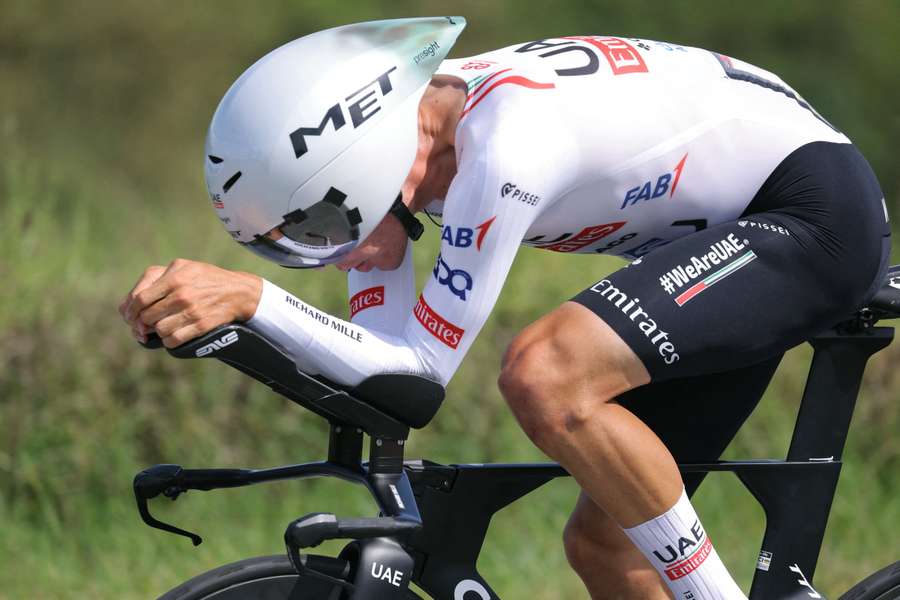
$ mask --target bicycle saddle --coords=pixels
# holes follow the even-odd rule
[[[900,317],[900,264],[889,267],[881,286],[873,298],[868,305],[868,309],[878,312],[884,313],[888,318],[895,317]]]
[[[216,358],[255,378],[291,400],[332,421],[359,427],[375,437],[406,439],[409,427],[420,429],[428,424],[437,412],[444,398],[444,389],[441,384],[423,377],[407,374],[380,374],[369,377],[354,387],[339,385],[319,375],[313,376],[298,370],[293,360],[279,348],[263,336],[241,324],[228,324],[220,327],[167,352],[177,358]]]

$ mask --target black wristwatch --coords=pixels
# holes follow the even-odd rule
[[[408,236],[411,240],[416,241],[420,238],[424,231],[424,227],[420,221],[413,215],[402,201],[402,194],[399,193],[388,212],[395,216],[400,222],[406,231]]]

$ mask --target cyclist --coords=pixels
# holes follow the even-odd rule
[[[288,268],[333,265],[349,273],[350,319],[342,320],[253,275],[184,260],[148,268],[119,308],[139,340],[155,330],[171,348],[226,322],[244,320],[289,351],[301,368],[350,386],[377,372],[408,372],[448,382],[486,320],[521,243],[564,253],[613,254],[632,261],[521,331],[503,357],[499,387],[529,438],[575,477],[583,491],[565,532],[566,555],[594,598],[743,598],[691,506],[675,461],[720,454],[758,399],[783,352],[864,304],[881,280],[888,258],[889,230],[882,192],[866,161],[848,139],[775,74],[711,51],[654,41],[610,36],[571,36],[527,42],[463,59],[444,60],[466,21],[457,17],[367,22],[315,33],[276,49],[247,70],[228,91],[211,120],[205,160],[207,187],[219,218],[239,244]],[[410,240],[418,239],[422,227],[412,213],[442,214],[441,242],[432,274],[416,300]],[[741,389],[740,397],[722,395],[724,389]]]

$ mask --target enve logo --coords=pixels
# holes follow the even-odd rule
[[[217,340],[203,346],[195,351],[195,357],[202,357],[221,349],[238,341],[238,334],[236,331],[232,331],[227,333]]]

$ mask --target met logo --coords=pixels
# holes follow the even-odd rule
[[[343,101],[347,103],[346,109],[354,129],[358,127],[381,110],[379,100],[392,92],[393,88],[389,75],[398,68],[394,66],[346,97]],[[327,124],[331,122],[335,131],[341,129],[346,123],[345,111],[340,101],[328,109],[317,127],[300,127],[289,134],[296,158],[300,158],[309,151],[306,141],[306,136],[321,136],[324,132]]]
[[[632,206],[642,201],[646,201],[658,198],[664,195],[668,192],[669,197],[673,196],[677,187],[684,166],[688,155],[687,152],[681,159],[672,171],[662,174],[655,180],[647,181],[641,185],[632,188],[627,191],[620,209],[624,209],[629,206]]]

